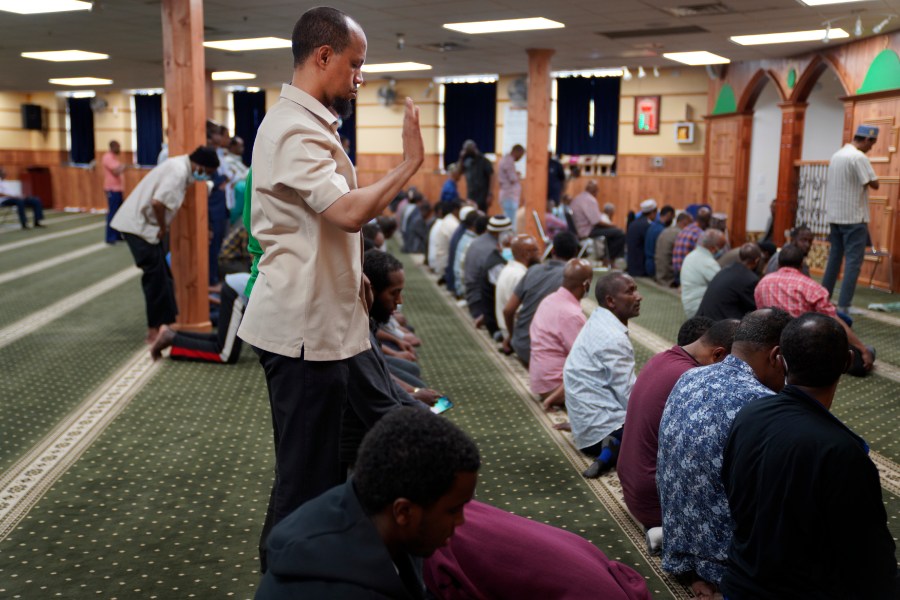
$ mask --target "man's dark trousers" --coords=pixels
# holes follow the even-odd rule
[[[144,272],[141,279],[145,301],[148,327],[157,327],[175,322],[178,313],[174,290],[174,285],[171,273],[165,258],[166,254],[166,247],[165,243],[150,244],[142,238],[133,234],[125,233],[124,237],[134,258],[136,266]]]
[[[123,201],[123,193],[120,191],[114,191],[106,190],[105,192],[108,202],[108,210],[106,222],[106,235],[105,240],[107,244],[112,244],[122,239],[121,234],[110,226],[110,223],[121,206]]]
[[[276,464],[275,479],[259,544],[261,568],[264,573],[267,568],[265,542],[271,529],[300,505],[342,482],[345,478],[340,459],[340,431],[343,407],[347,400],[350,368],[348,359],[336,361],[306,361],[303,357],[293,358],[254,348],[265,372],[271,406]]]

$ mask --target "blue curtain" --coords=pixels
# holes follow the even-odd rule
[[[243,155],[243,163],[249,166],[251,162],[253,148],[257,130],[265,115],[265,91],[254,92],[240,91],[233,92],[235,124],[235,135],[243,139],[245,147]]]
[[[556,147],[558,153],[579,155],[586,154],[617,154],[619,110],[620,78],[606,77],[586,78],[572,77],[559,79],[557,83],[557,132]],[[591,99],[594,103],[594,130],[592,136],[589,125]]]
[[[67,99],[70,124],[70,159],[72,163],[81,164],[87,164],[95,159],[94,128],[93,112],[91,108],[91,98],[71,98]]]
[[[135,102],[135,109],[137,144],[136,162],[140,165],[156,165],[158,156],[161,149],[163,132],[162,121],[162,95],[156,94],[152,95],[136,94],[134,98]]]
[[[348,156],[353,164],[356,165],[356,100],[352,100],[353,109],[351,115],[343,119],[340,127],[338,131],[341,136],[346,137],[349,141],[350,148],[348,154]]]
[[[482,153],[490,153],[495,151],[496,120],[496,83],[459,83],[461,84],[445,84],[444,109],[445,138],[444,157],[445,167],[457,160],[464,141],[473,139]]]

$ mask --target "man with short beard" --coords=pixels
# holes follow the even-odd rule
[[[238,335],[255,348],[265,372],[273,418],[276,474],[261,540],[261,567],[266,570],[264,542],[270,528],[307,500],[342,482],[342,472],[338,453],[342,407],[348,395],[349,358],[371,350],[362,272],[362,225],[381,214],[423,162],[424,154],[417,107],[407,98],[402,132],[403,160],[374,184],[358,189],[355,171],[337,136],[338,116],[347,116],[362,79],[361,68],[366,58],[367,40],[359,23],[334,8],[318,7],[305,12],[294,27],[292,42],[294,70],[291,83],[283,86],[279,101],[268,111],[258,130],[252,161],[251,233],[259,242],[262,251],[258,278]]]

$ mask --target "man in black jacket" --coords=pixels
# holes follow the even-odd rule
[[[762,254],[758,245],[754,243],[746,243],[740,249],[738,261],[720,270],[709,283],[702,299],[697,315],[711,318],[715,320],[730,319],[742,319],[745,314],[756,310],[754,291],[759,281],[756,271],[761,261]]]
[[[773,598],[862,599],[870,600],[896,598],[897,572],[894,541],[888,529],[878,472],[869,456],[866,442],[830,413],[840,375],[851,365],[847,334],[834,318],[815,313],[805,313],[787,325],[781,335],[781,351],[788,383],[779,394],[747,404],[736,416],[723,455],[722,479],[735,525],[722,590],[730,600]]]
[[[256,600],[303,598],[379,599],[383,598],[419,600],[425,598],[421,559],[447,543],[457,527],[464,523],[464,508],[474,494],[480,462],[479,452],[471,439],[448,420],[416,408],[400,408],[383,417],[363,440],[353,478],[305,504],[278,524],[268,537],[268,569],[256,594]]]

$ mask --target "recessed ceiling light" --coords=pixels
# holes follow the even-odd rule
[[[536,18],[528,18],[488,21],[474,22],[454,23],[444,24],[443,28],[470,34],[478,34],[536,30],[564,28],[565,24],[541,17]]]
[[[227,81],[232,80],[255,79],[257,74],[235,71],[220,71],[211,73],[211,79],[214,81]]]
[[[869,0],[797,0],[802,4],[809,6],[818,6],[850,3],[866,1],[871,1]]]
[[[235,52],[281,48],[290,48],[292,44],[291,40],[273,37],[263,37],[259,38],[254,38],[216,41],[209,41],[202,43],[206,47]]]
[[[664,53],[663,56],[668,59],[692,66],[716,64],[726,64],[730,63],[730,59],[705,51],[694,51],[692,52],[686,52]]]
[[[361,70],[366,73],[372,73],[395,72],[408,71],[431,70],[432,66],[427,64],[412,62],[399,62],[397,63],[363,64]]]
[[[0,0],[0,11],[11,12],[19,14],[33,14],[85,10],[91,10],[91,3],[79,0]]]
[[[826,36],[826,32],[830,39],[848,38],[849,34],[841,28],[833,28],[829,30],[822,29],[816,30],[750,35],[736,36],[730,37],[730,40],[741,45],[756,45],[788,43],[815,41],[822,41]]]
[[[63,50],[60,51],[21,52],[21,56],[26,58],[57,62],[99,60],[108,59],[109,55],[105,54],[76,50]]]
[[[57,85],[76,86],[108,85],[112,84],[114,80],[91,77],[74,77],[70,78],[53,78],[49,79],[49,83]]]

